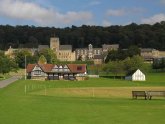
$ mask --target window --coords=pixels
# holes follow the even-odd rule
[[[52,70],[52,72],[58,72],[58,66],[56,64]]]
[[[54,68],[53,67],[52,72],[58,72],[58,68]]]
[[[60,73],[61,72],[63,71],[63,67],[61,65],[59,68]]]
[[[100,55],[100,50],[98,50],[98,54]]]
[[[96,54],[96,50],[94,50],[94,54]]]
[[[66,64],[64,67],[64,72],[69,72],[69,70]]]
[[[86,55],[87,53],[86,49],[85,51],[84,49],[85,53]]]
[[[41,70],[35,70],[34,73],[34,75],[41,75]]]
[[[82,70],[82,66],[77,66],[77,70],[80,71]]]

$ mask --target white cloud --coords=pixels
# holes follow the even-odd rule
[[[52,8],[44,8],[44,7],[32,2],[28,2],[24,0],[1,0],[0,9],[0,15],[8,18],[24,20],[28,20],[33,21],[38,24],[42,25],[65,24],[69,24],[73,23],[77,21],[85,22],[91,20],[93,16],[92,13],[85,11],[76,12],[74,11],[69,11],[65,13],[61,13],[57,11],[56,11]]]
[[[153,24],[157,22],[165,21],[165,14],[161,13],[159,14],[157,14],[151,17],[142,19],[141,22],[147,24]]]
[[[112,24],[111,22],[107,20],[103,20],[102,25],[106,27],[109,26],[113,25]]]
[[[133,15],[141,13],[145,12],[144,11],[144,9],[142,8],[133,7],[135,8],[130,8],[116,9],[111,9],[107,10],[106,15],[109,16],[121,16],[132,15],[133,13]]]
[[[165,0],[160,0],[161,3],[165,5]]]
[[[93,6],[101,4],[101,2],[99,1],[92,1],[88,4],[92,6]]]
[[[116,10],[112,9],[110,9],[107,11],[107,15],[110,16],[122,16],[126,14],[124,13],[126,13],[124,9],[120,9]]]
[[[92,19],[92,14],[89,12],[78,12],[70,11],[65,14],[62,14],[57,12],[55,16],[54,21],[58,20],[56,21],[60,22],[61,21],[64,23],[71,23],[75,21],[83,21],[81,20],[86,21]]]

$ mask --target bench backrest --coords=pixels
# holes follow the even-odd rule
[[[165,91],[147,91],[147,94],[151,96],[165,96]]]
[[[146,92],[144,91],[132,91],[132,95],[135,96],[146,96]]]

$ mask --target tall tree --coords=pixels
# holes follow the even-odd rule
[[[124,60],[124,65],[127,76],[128,75],[138,69],[142,69],[144,61],[143,58],[137,55],[135,56],[134,56],[131,58],[129,57]]]
[[[0,59],[0,73],[5,74],[5,73],[9,73],[11,71],[17,71],[18,70],[18,66],[14,60],[14,59],[9,58],[6,56],[1,56]]]
[[[56,55],[53,50],[52,50],[48,48],[49,49],[42,49],[39,53],[40,57],[42,54],[46,59],[48,64],[49,63],[53,63],[53,64],[57,62],[57,58]]]
[[[32,55],[31,54],[28,50],[24,49],[20,50],[19,50],[14,53],[16,63],[18,63],[18,66],[21,68],[25,68],[25,56],[26,58],[26,64],[31,63],[32,59]]]
[[[122,61],[110,61],[110,62],[106,64],[103,68],[104,71],[108,72],[112,72],[114,76],[115,79],[115,76],[121,76],[125,74],[124,66],[124,62]]]
[[[44,55],[42,55],[39,57],[38,64],[42,64],[40,65],[44,64],[47,64],[47,61]]]

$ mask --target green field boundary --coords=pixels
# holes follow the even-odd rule
[[[59,88],[54,86],[56,85],[47,85],[42,84],[38,85],[25,85],[25,91],[24,89],[25,94],[36,95],[54,96],[59,97],[89,97],[112,98],[131,98],[132,96],[132,91],[137,90],[148,91],[152,90],[157,91],[165,91],[165,87],[77,87]],[[160,97],[163,98],[165,97]]]

